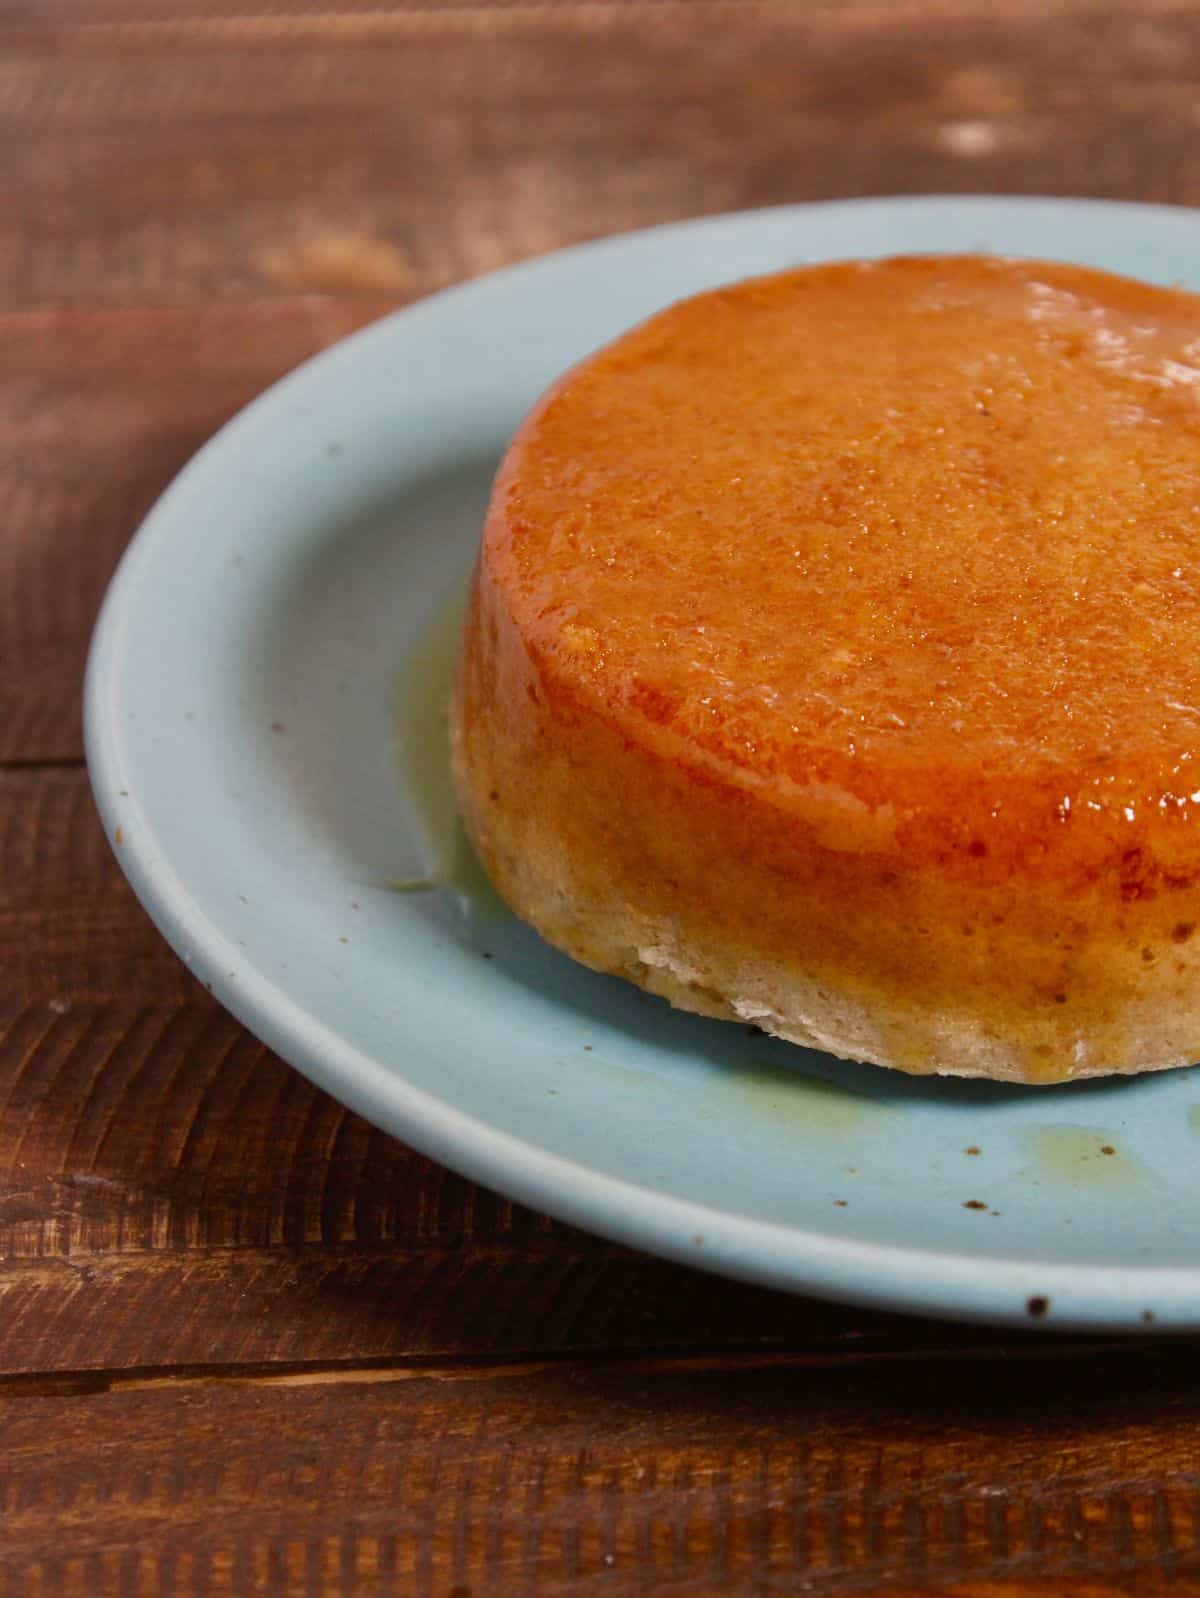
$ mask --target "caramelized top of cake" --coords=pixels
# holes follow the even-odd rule
[[[815,804],[845,818],[848,847],[893,847],[898,835],[933,847],[1024,854],[1056,828],[1080,840],[1181,846],[1200,799],[1200,299],[1078,267],[986,257],[919,257],[795,270],[716,291],[672,307],[583,363],[549,394],[519,434],[493,500],[484,560],[502,577],[524,639],[550,691],[592,707],[665,754],[810,812]]]

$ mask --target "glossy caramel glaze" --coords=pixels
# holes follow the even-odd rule
[[[1200,681],[1200,300],[1076,267],[959,256],[840,264],[747,282],[670,308],[569,373],[522,427],[496,485],[480,564],[460,698],[460,787],[469,824],[509,898],[576,954],[587,931],[562,935],[520,899],[578,897],[572,925],[625,908],[686,966],[684,951],[732,939],[748,969],[775,962],[817,993],[848,993],[884,1041],[843,1049],[914,1069],[976,1069],[944,1056],[948,1037],[984,1032],[1010,1064],[985,1072],[1042,1079],[1179,1062],[1200,1040],[1188,1006],[1200,1009],[1190,934],[1200,917]],[[527,821],[490,822],[478,790],[503,768],[506,737]],[[1167,1003],[1180,1019],[1161,1058],[1136,1059],[1151,1014]],[[600,859],[583,884],[571,850]],[[472,740],[473,719],[486,711],[495,725]],[[624,962],[643,981],[645,945]],[[946,1023],[936,1037],[921,1030],[932,1010]],[[709,1008],[730,1013],[722,981]],[[620,969],[611,952],[580,956]]]

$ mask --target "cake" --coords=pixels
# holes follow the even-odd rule
[[[915,1073],[949,1073],[1035,1083],[1187,1065],[1200,1049],[1200,298],[1077,266],[982,255],[839,262],[746,281],[675,304],[584,361],[551,388],[516,433],[495,483],[472,589],[451,715],[455,783],[467,831],[500,894],[555,947],[695,1012],[751,1024],[798,1044]]]

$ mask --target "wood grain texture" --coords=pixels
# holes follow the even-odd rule
[[[5,865],[0,883],[0,963],[6,1004],[35,998],[73,1004],[119,997],[144,1001],[193,995],[197,986],[140,909],[117,864],[109,841],[103,836],[82,766],[0,769],[0,857]]]
[[[1189,1355],[1147,1353],[1127,1364],[1119,1391],[1087,1359],[1061,1359],[1054,1368],[1054,1423],[1044,1413],[1051,1382],[1016,1360],[981,1381],[974,1366],[951,1360],[906,1369],[901,1383],[889,1367],[820,1368],[778,1357],[409,1365],[365,1372],[125,1381],[12,1387],[0,1395],[6,1453],[0,1571],[11,1571],[13,1593],[324,1593],[487,1594],[895,1592],[1133,1594],[1200,1591],[1195,1510],[1199,1436]]]
[[[783,3],[717,7],[649,4],[344,10],[328,17],[303,8],[202,7],[186,16],[130,2],[97,13],[151,21],[81,25],[84,6],[26,6],[0,61],[0,165],[12,203],[0,211],[0,307],[201,301],[304,292],[412,295],[569,242],[706,211],[878,192],[1032,191],[1189,201],[1198,197],[1194,111],[1200,67],[1200,18],[1182,6],[980,4],[822,7]]]

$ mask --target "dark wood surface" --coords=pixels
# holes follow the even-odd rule
[[[805,1592],[1011,1598],[1200,1592],[1200,1359],[1196,1342],[1048,1338],[874,1315],[721,1282],[570,1231],[449,1174],[369,1127],[299,1078],[223,1013],[163,945],[126,888],[93,816],[81,759],[80,676],[94,611],[119,553],[157,492],[216,427],[270,380],[359,324],[439,286],[573,240],[700,212],[827,196],[904,191],[1026,191],[1200,202],[1200,16],[1190,4],[987,0],[402,4],[251,0],[0,0],[0,1594],[674,1594]]]

